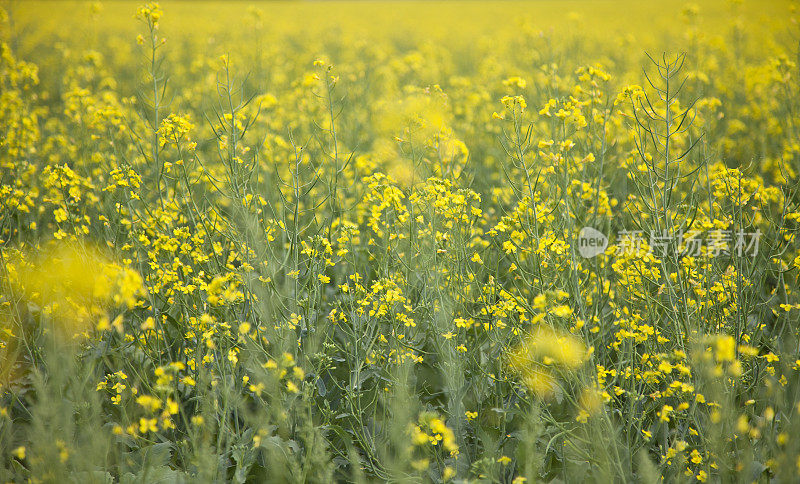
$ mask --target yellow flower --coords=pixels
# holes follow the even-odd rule
[[[570,369],[576,368],[582,364],[586,356],[586,347],[578,338],[568,333],[559,333],[546,326],[540,326],[531,333],[511,355],[511,364],[513,368],[519,369],[529,365],[535,361],[542,361],[546,358],[553,362],[553,364],[560,365]]]
[[[545,105],[538,113],[540,115],[551,117],[552,115],[550,110],[555,107],[556,107],[557,103],[558,102],[554,99],[550,99]]]
[[[599,413],[603,406],[603,394],[595,388],[585,388],[581,393],[578,403],[580,409],[580,413],[583,418],[584,423],[589,416]]]
[[[456,474],[456,470],[449,466],[446,466],[443,471],[442,478],[443,481],[447,481],[454,477]]]
[[[735,356],[735,339],[731,336],[720,335],[715,338],[716,357],[719,362],[730,362],[734,360]]]
[[[166,407],[167,411],[170,415],[174,415],[178,413],[179,411],[179,407],[178,403],[173,400],[171,399],[173,398],[168,398]]]
[[[108,309],[114,305],[133,308],[144,291],[143,282],[139,274],[113,262],[91,247],[82,247],[77,244],[55,243],[43,247],[32,259],[18,264],[11,261],[8,265],[15,275],[14,281],[28,299],[43,308],[57,323],[60,336],[73,336],[93,327],[105,330],[112,326],[122,332],[122,315],[118,315],[113,321],[109,321]]]
[[[145,331],[147,330],[151,330],[155,329],[155,322],[153,318],[151,317],[147,317],[144,322],[140,325],[140,328]]]
[[[743,434],[747,433],[750,429],[748,419],[746,415],[740,415],[738,419],[737,420],[737,425],[736,427],[738,431],[739,432]]]
[[[157,2],[150,2],[138,8],[136,15],[139,18],[144,20],[153,25],[157,25],[160,18],[163,14],[162,10]]]
[[[525,88],[527,84],[525,79],[517,76],[513,76],[503,81],[503,85],[509,87],[516,87],[521,89]]]
[[[670,420],[670,415],[673,411],[675,409],[671,406],[665,404],[658,413],[659,419],[664,422],[669,422]]]
[[[429,466],[429,461],[426,457],[422,459],[414,460],[411,463],[412,467],[416,470],[421,471],[427,469]]]
[[[139,433],[144,434],[150,432],[157,432],[158,430],[157,422],[158,422],[156,418],[146,419],[148,418],[139,418]]]
[[[525,385],[541,398],[548,398],[553,395],[557,386],[556,378],[549,371],[530,368],[521,371],[522,380]]]
[[[161,408],[161,401],[157,398],[152,396],[146,395],[141,395],[136,400],[137,403],[149,411],[154,412]]]
[[[572,314],[572,310],[569,306],[565,305],[561,305],[556,307],[551,311],[553,315],[554,315],[558,317],[567,317],[571,315]]]

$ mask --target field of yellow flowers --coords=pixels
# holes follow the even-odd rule
[[[106,483],[227,482],[571,482],[798,482],[800,462],[800,28],[795,5],[787,1],[658,1],[348,2],[10,1],[0,7],[0,482]]]

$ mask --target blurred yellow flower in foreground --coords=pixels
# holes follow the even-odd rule
[[[31,254],[21,254],[17,259],[8,263],[7,268],[12,280],[29,302],[41,309],[42,313],[52,318],[57,327],[69,335],[83,332],[89,329],[95,323],[105,328],[109,327],[107,308],[111,306],[119,306],[129,309],[135,306],[139,296],[143,294],[143,280],[137,272],[113,262],[91,247],[82,247],[71,244],[50,244]],[[112,325],[121,331],[121,324],[118,317]]]
[[[578,401],[579,413],[575,420],[581,423],[585,423],[589,417],[598,413],[603,408],[604,400],[602,393],[597,388],[586,388],[582,391]]]
[[[549,327],[543,326],[538,328],[525,338],[520,346],[512,355],[513,366],[518,362],[526,363],[536,360],[548,365],[557,365],[572,369],[576,368],[582,364],[586,355],[586,347],[580,339],[568,333],[560,333]]]
[[[587,354],[586,346],[580,339],[568,333],[560,333],[549,327],[543,326],[531,332],[509,356],[509,364],[512,369],[519,374],[524,384],[531,390],[540,397],[545,398],[550,396],[554,393],[557,383],[554,371],[558,369],[574,370],[583,364]]]

